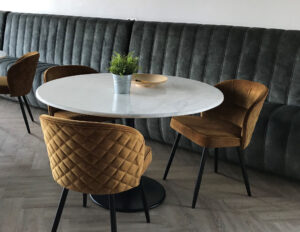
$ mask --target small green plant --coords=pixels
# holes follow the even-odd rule
[[[122,76],[126,75],[130,75],[137,72],[138,70],[138,57],[134,57],[132,52],[126,55],[122,55],[116,52],[115,52],[112,58],[110,65],[109,71],[114,74]]]

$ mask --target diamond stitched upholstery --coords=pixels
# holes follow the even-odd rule
[[[146,150],[145,142],[143,136],[136,130],[127,126],[104,123],[77,121],[65,119],[61,119],[45,115],[41,115],[40,119],[51,167],[53,177],[56,182],[63,187],[72,190],[85,193],[98,194],[114,194],[128,190],[139,185],[141,176],[144,170],[144,163]],[[145,165],[149,166],[149,157],[153,156],[148,148],[148,160]]]
[[[198,116],[183,116],[173,117],[170,124],[171,128],[183,135],[202,147],[229,147],[240,146],[244,149],[249,145],[253,132],[261,110],[268,93],[268,88],[264,85],[259,83],[246,80],[228,80],[215,85],[224,93],[224,102],[219,106],[206,112],[202,113],[202,117]]]

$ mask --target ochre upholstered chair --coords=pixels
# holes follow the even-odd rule
[[[44,76],[44,81],[45,83],[53,80],[65,77],[72,76],[87,74],[91,74],[98,73],[97,71],[91,68],[86,66],[74,65],[66,65],[64,66],[55,66],[50,68],[45,71]],[[61,118],[76,120],[87,121],[94,121],[98,122],[109,121],[114,120],[110,118],[81,114],[72,112],[58,109],[50,106],[48,106],[48,111],[49,115]]]
[[[30,129],[24,107],[22,99],[24,100],[27,109],[32,121],[34,121],[26,96],[30,91],[32,89],[32,85],[35,74],[38,61],[39,57],[39,52],[31,52],[26,54],[20,58],[11,66],[7,72],[7,76],[0,76],[0,94],[10,94],[11,97],[17,97],[19,102],[23,117],[28,133],[30,133]]]
[[[114,194],[115,194],[140,186],[147,222],[150,222],[150,220],[146,198],[142,186],[141,177],[151,162],[152,160],[152,153],[150,148],[145,145],[144,137],[136,129],[122,125],[106,123],[79,121],[58,118],[46,115],[41,115],[40,119],[51,167],[53,177],[56,182],[63,187],[63,191],[53,226],[52,231],[56,231],[58,226],[68,192],[70,190],[84,193],[84,206],[86,206],[86,194],[90,194],[109,195],[109,199],[111,216],[111,227],[113,232],[116,232],[116,222]]]
[[[227,80],[216,85],[216,87],[222,91],[224,95],[224,102],[218,107],[209,111],[205,112],[200,116],[181,116],[172,118],[170,125],[177,133],[177,134],[165,172],[163,179],[167,179],[166,178],[177,148],[178,143],[182,135],[199,145],[203,148],[198,177],[195,187],[194,192],[192,207],[195,208],[207,155],[207,148],[215,148],[215,172],[218,172],[218,148],[237,147],[237,150],[241,166],[244,180],[248,195],[251,196],[250,187],[247,174],[244,163],[244,157],[241,151],[245,149],[249,144],[257,121],[264,102],[268,93],[267,87],[259,83],[246,80]]]

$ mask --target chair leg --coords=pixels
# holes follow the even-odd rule
[[[217,148],[215,148],[214,161],[214,169],[215,173],[218,173],[218,161],[219,149]]]
[[[60,220],[63,210],[65,203],[69,190],[65,188],[64,188],[62,193],[59,205],[57,211],[54,222],[52,228],[51,232],[56,232],[59,224]]]
[[[140,186],[141,193],[144,209],[147,223],[150,223],[150,218],[148,205],[146,196],[144,190],[142,181],[141,179]]]
[[[204,147],[202,151],[202,155],[200,163],[200,167],[197,180],[194,191],[192,206],[192,208],[195,208],[198,196],[198,195],[200,188],[202,177],[204,169],[207,156],[207,151],[205,147]]]
[[[115,203],[115,196],[113,195],[109,195],[109,204],[110,212],[111,228],[111,232],[117,232],[116,216]]]
[[[239,147],[237,147],[237,152],[238,154],[241,167],[244,181],[248,196],[249,196],[253,195],[251,193],[249,181],[248,176],[246,169],[244,160],[244,156],[241,151]]]
[[[31,111],[28,103],[27,98],[26,96],[22,96],[22,97],[24,101],[28,112],[32,121],[33,123],[34,121],[34,119]]]
[[[23,117],[27,130],[29,134],[31,133],[30,130],[26,114],[24,108],[23,103],[21,97],[18,97],[18,99],[22,113]]]
[[[87,206],[87,194],[83,193],[83,207],[86,208]]]
[[[173,145],[170,157],[163,177],[163,180],[166,180],[169,170],[176,152],[179,141],[181,137],[181,134],[177,133],[176,138]]]

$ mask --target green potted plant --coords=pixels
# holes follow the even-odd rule
[[[113,74],[114,86],[114,92],[117,94],[129,94],[130,92],[132,74],[137,72],[138,68],[138,57],[134,57],[132,53],[126,54],[128,55],[122,55],[116,52],[115,52],[112,58],[110,65],[109,71]]]

